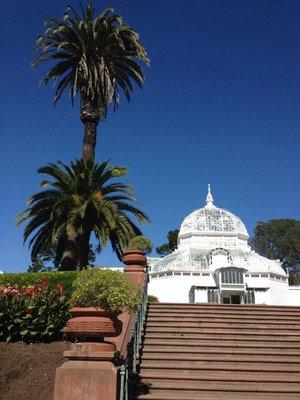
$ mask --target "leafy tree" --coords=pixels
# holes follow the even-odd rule
[[[129,102],[133,89],[132,81],[141,87],[145,80],[139,61],[151,64],[145,49],[141,43],[137,32],[122,21],[122,17],[109,8],[99,15],[95,16],[95,7],[89,2],[85,11],[81,5],[81,13],[77,13],[71,5],[67,6],[63,19],[52,18],[45,23],[45,32],[37,38],[35,50],[39,55],[32,63],[33,70],[42,63],[50,61],[55,64],[40,82],[46,85],[51,79],[57,84],[54,97],[54,104],[59,99],[64,91],[68,91],[73,104],[74,99],[78,93],[80,99],[80,118],[84,125],[83,158],[90,159],[94,157],[96,144],[97,126],[100,120],[105,117],[110,104],[114,104],[114,111],[119,105],[120,92],[124,93]]]
[[[150,254],[153,248],[153,244],[152,244],[151,240],[144,236],[136,236],[130,240],[128,244],[128,248],[133,247],[131,248],[136,248],[142,251],[146,254]]]
[[[48,249],[39,254],[31,259],[31,264],[28,268],[27,272],[45,272],[50,271],[57,268],[58,267],[55,262],[55,249],[51,248],[53,249]]]
[[[177,242],[179,231],[179,229],[173,229],[175,230],[170,230],[167,235],[167,243],[165,243],[158,247],[156,247],[156,251],[160,256],[164,256],[169,254],[174,251],[177,247]]]
[[[300,267],[300,221],[292,219],[276,219],[266,222],[258,222],[254,232],[254,235],[250,242],[255,251],[264,256],[271,259],[279,259],[282,263],[285,269],[289,268],[297,274]]]
[[[300,272],[298,269],[297,271],[293,270],[294,271],[289,271],[289,279],[288,279],[290,287],[291,286],[299,286],[300,284]]]
[[[97,249],[98,253],[109,242],[119,258],[121,258],[123,249],[127,246],[130,239],[141,234],[140,230],[132,221],[130,217],[133,216],[141,223],[149,220],[148,216],[141,210],[134,205],[133,188],[126,184],[118,182],[111,182],[112,179],[123,177],[127,174],[127,169],[123,167],[112,167],[106,162],[97,165],[93,160],[75,160],[70,166],[63,164],[49,164],[38,169],[38,173],[47,174],[52,180],[45,180],[40,184],[47,189],[33,195],[29,200],[29,207],[18,218],[18,223],[27,222],[24,232],[24,243],[31,236],[29,243],[32,259],[52,247],[55,247],[56,259],[62,270],[79,269],[85,268],[88,263],[90,238],[93,232],[98,243]]]
[[[32,263],[28,268],[27,272],[45,272],[53,270],[58,270],[60,267],[59,262],[56,258],[56,255],[55,248],[51,248],[44,251],[43,252],[32,259]],[[92,245],[89,245],[89,249],[88,264],[90,266],[94,266],[94,263],[96,259],[95,253],[93,250]]]
[[[275,220],[275,219],[268,222],[259,222],[256,227],[254,233],[251,243],[254,248],[258,253],[271,259],[278,259],[285,264],[285,266],[293,267],[295,265],[300,263],[300,221],[291,219],[281,219]]]

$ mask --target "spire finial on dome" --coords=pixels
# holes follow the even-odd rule
[[[208,193],[206,199],[206,206],[209,207],[213,206],[214,201],[213,197],[211,193],[211,186],[212,185],[208,184]]]

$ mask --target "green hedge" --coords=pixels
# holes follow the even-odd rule
[[[17,285],[20,287],[28,287],[26,286],[37,284],[41,282],[46,278],[49,278],[50,280],[49,284],[50,288],[54,288],[57,283],[62,283],[67,292],[68,297],[72,294],[73,290],[72,286],[77,274],[77,271],[61,271],[59,272],[49,272],[27,273],[16,273],[0,274],[0,286],[13,285],[11,286]]]

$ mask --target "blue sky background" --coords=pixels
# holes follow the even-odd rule
[[[102,161],[110,158],[112,163],[128,166],[130,170],[128,181],[135,186],[138,199],[142,202],[153,222],[143,229],[156,246],[164,243],[168,229],[177,228],[188,213],[203,206],[207,190],[207,183],[211,183],[216,205],[229,209],[243,219],[251,235],[257,221],[278,218],[299,218],[300,38],[300,1],[248,0],[239,1],[165,0],[95,1],[99,11],[110,4],[124,16],[124,20],[138,31],[151,57],[152,66],[146,70],[147,83],[143,90],[136,89],[130,105],[123,99],[117,114],[110,112],[106,120],[100,125],[97,148],[97,160]],[[63,15],[65,1],[0,0],[1,61],[0,66],[0,122],[1,126],[0,145],[1,190],[0,197],[0,268],[8,272],[25,271],[30,262],[28,247],[22,244],[23,227],[15,228],[16,215],[25,208],[28,197],[40,189],[39,184],[42,177],[36,174],[36,169],[45,163],[60,160],[67,162],[81,155],[82,127],[77,103],[73,108],[66,97],[53,108],[52,101],[53,87],[37,87],[44,69],[32,73],[29,68],[35,37],[42,32],[44,21],[50,17]],[[109,249],[97,257],[98,264],[119,265],[117,259]]]

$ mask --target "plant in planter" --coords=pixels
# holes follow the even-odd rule
[[[145,270],[147,262],[147,259],[145,255],[150,253],[153,247],[151,241],[147,238],[143,236],[137,236],[130,240],[126,249],[124,250],[122,260],[126,266],[124,270],[127,276],[130,276],[132,280],[143,286],[145,282]]]
[[[153,244],[152,244],[151,240],[144,236],[140,235],[135,237],[130,240],[126,249],[126,251],[134,250],[138,250],[141,251],[147,255],[150,254],[153,248]]]
[[[94,268],[89,268],[79,272],[73,284],[74,288],[73,294],[71,300],[72,307],[70,311],[72,318],[68,321],[67,328],[67,333],[74,337],[84,337],[93,338],[99,340],[104,337],[111,337],[116,336],[121,332],[122,326],[121,321],[116,317],[124,310],[134,310],[137,308],[140,296],[140,286],[131,281],[123,273],[106,269]]]

